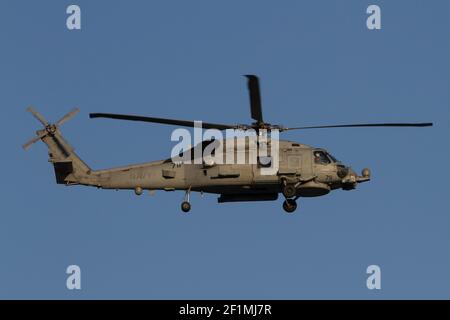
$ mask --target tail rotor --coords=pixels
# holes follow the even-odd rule
[[[26,108],[45,128],[36,132],[37,136],[31,139],[23,145],[23,149],[27,150],[31,145],[37,142],[45,137],[54,135],[58,128],[63,124],[75,116],[79,111],[78,107],[73,109],[54,124],[48,123],[44,117],[32,107]]]

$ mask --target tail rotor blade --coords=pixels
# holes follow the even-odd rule
[[[35,118],[45,126],[49,125],[48,124],[48,123],[43,116],[32,107],[31,106],[27,108],[27,111],[31,113]]]
[[[75,116],[79,111],[79,109],[78,108],[74,108],[68,113],[64,116],[58,121],[56,123],[57,126],[60,126]]]
[[[26,150],[33,144],[37,142],[47,134],[44,132],[35,137],[30,140],[22,146],[24,150]]]

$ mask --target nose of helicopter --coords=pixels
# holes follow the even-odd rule
[[[346,190],[350,190],[355,189],[357,184],[360,183],[370,181],[371,174],[370,169],[366,168],[363,169],[360,176],[351,168],[350,167],[346,167],[346,168],[348,172],[346,176],[342,179],[342,189]]]

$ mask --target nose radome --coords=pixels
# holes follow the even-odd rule
[[[371,174],[371,172],[369,168],[364,168],[362,171],[362,176],[365,178],[370,178]]]
[[[366,182],[371,180],[371,172],[369,168],[364,168],[361,173],[363,175],[361,176],[357,176],[357,182],[359,183]]]

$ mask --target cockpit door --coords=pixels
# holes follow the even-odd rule
[[[301,153],[301,171],[300,171],[302,179],[308,179],[314,175],[312,161],[312,154],[311,150],[307,149],[308,150],[302,150]]]

